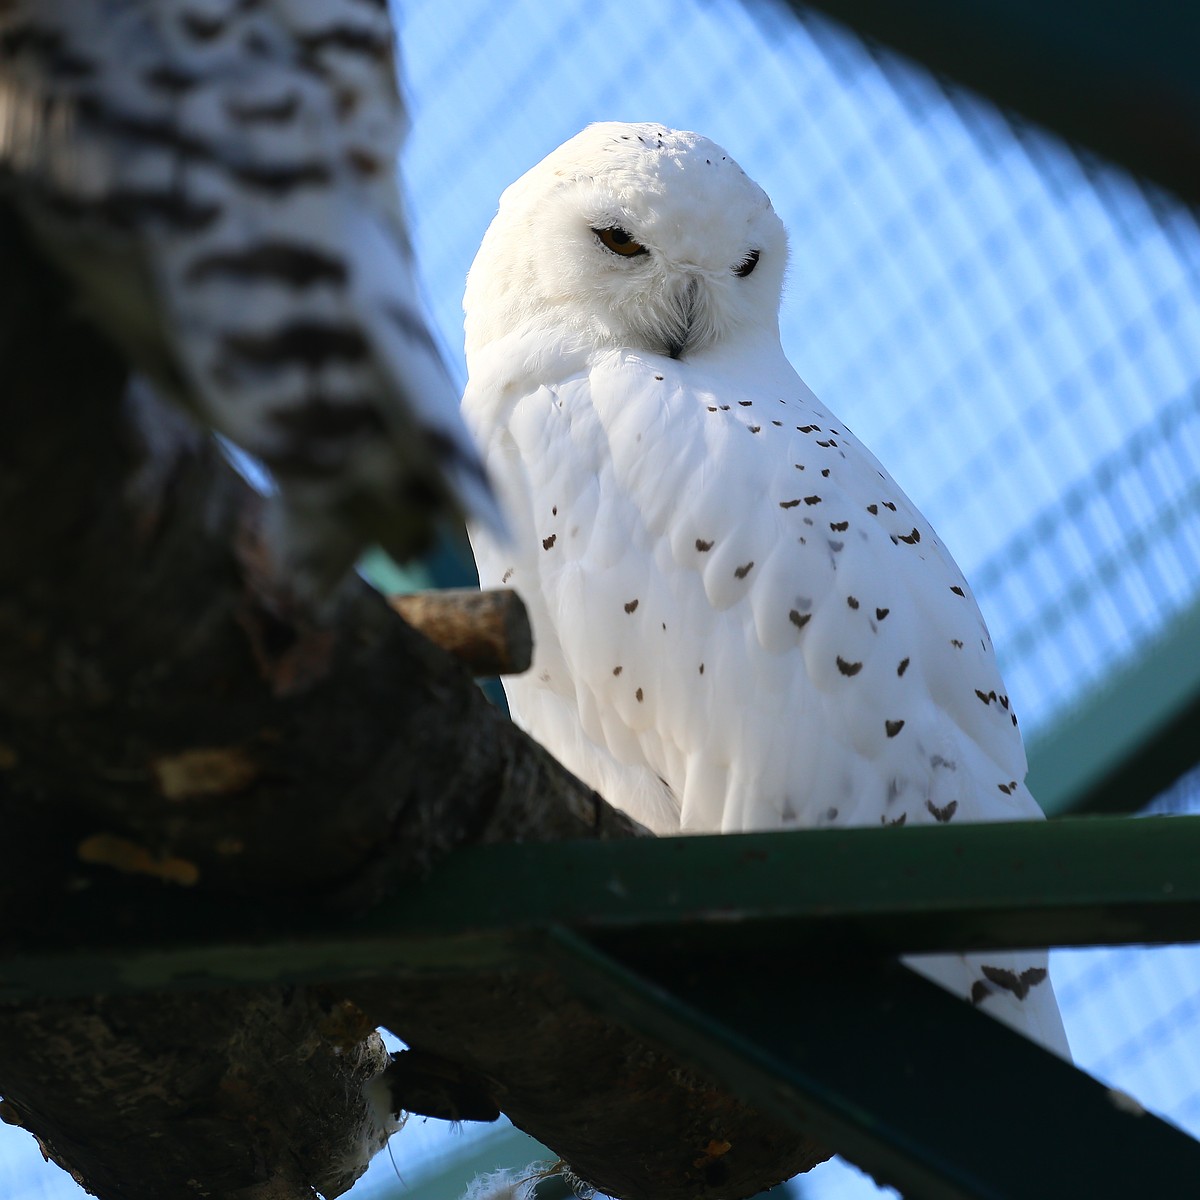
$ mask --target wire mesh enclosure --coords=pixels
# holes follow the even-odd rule
[[[791,260],[782,316],[783,345],[808,385],[862,437],[937,529],[965,572],[987,619],[1025,736],[1051,737],[1056,723],[1198,603],[1200,572],[1200,234],[1194,210],[1112,165],[1097,161],[816,14],[800,15],[776,0],[561,0],[557,3],[407,0],[397,17],[414,121],[403,167],[422,272],[441,340],[463,376],[461,302],[464,277],[503,187],[591,120],[652,120],[699,131],[721,143],[767,191],[791,234]],[[1056,952],[1052,970],[1078,1065],[1200,1137],[1200,950],[1172,948]],[[451,1137],[428,1122],[393,1143],[403,1185],[384,1155],[351,1194],[443,1200],[457,1185],[453,1158],[484,1169],[494,1156],[516,1163],[526,1149],[482,1130]],[[0,1129],[0,1193],[18,1200],[81,1194],[67,1177],[43,1165],[28,1134]],[[879,1194],[871,1180],[834,1162],[789,1185],[807,1200],[855,1200]],[[1153,815],[1200,811],[1200,774],[1191,774],[1150,807]]]

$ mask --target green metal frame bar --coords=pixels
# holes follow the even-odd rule
[[[1177,1196],[1184,1181],[1200,1179],[1200,1143],[893,961],[840,961],[811,988],[797,972],[795,952],[753,957],[738,954],[733,937],[720,938],[707,958],[665,956],[657,952],[616,961],[566,930],[553,940],[562,972],[611,1014],[664,1044],[748,1101],[828,1144],[882,1181],[919,1200],[1055,1200],[1079,1196],[1100,1200]]]
[[[913,827],[478,847],[451,854],[432,874],[363,917],[313,921],[294,914],[250,920],[242,904],[220,907],[200,896],[133,890],[125,898],[132,923],[121,928],[89,898],[63,920],[75,944],[0,952],[0,1000],[105,992],[436,973],[454,976],[547,962],[605,1013],[648,1035],[742,1097],[824,1141],[874,1174],[925,1200],[1033,1200],[1083,1194],[1094,1200],[1177,1194],[1178,1180],[1200,1178],[1200,1144],[1150,1114],[1131,1115],[1129,1102],[894,962],[895,951],[1200,940],[1200,816],[1149,820],[1082,818],[1050,823]]]
[[[797,11],[818,7],[868,38],[878,40],[1043,125],[1175,190],[1186,202],[1200,202],[1200,73],[1195,70],[1195,51],[1200,42],[1200,6],[1188,3],[1139,3],[1134,0],[1107,0],[1101,5],[1082,0],[927,0],[919,4],[898,4],[891,0],[818,0],[813,4],[790,0]]]
[[[1029,786],[1047,813],[1053,815],[1073,811],[1132,811],[1144,806],[1200,761],[1200,608],[1193,609],[1172,624],[1129,666],[1120,671],[1029,746]]]
[[[870,954],[976,948],[1200,941],[1200,816],[1136,820],[1095,817],[1053,822],[831,830],[599,842],[482,846],[455,852],[424,881],[406,888],[365,916],[333,919],[301,914],[250,914],[240,901],[221,907],[189,894],[135,891],[120,926],[88,896],[63,917],[61,946],[41,937],[35,949],[15,946],[16,930],[0,939],[0,1001],[47,996],[491,969],[531,961],[547,931],[565,926],[616,946],[688,944],[700,954],[717,929],[735,927],[740,944],[768,949],[784,941],[823,952]]]

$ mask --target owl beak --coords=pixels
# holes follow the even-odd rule
[[[678,321],[667,339],[667,349],[670,359],[680,359],[688,347],[692,339],[698,305],[700,282],[695,276],[689,276],[684,284],[678,289],[673,298],[673,305]]]

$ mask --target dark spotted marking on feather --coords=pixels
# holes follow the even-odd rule
[[[697,551],[703,553],[709,551],[712,547],[714,543],[713,541],[705,541],[701,539],[696,539],[695,546]]]
[[[796,429],[802,433],[809,434],[815,431],[819,430],[819,426],[813,425],[807,425],[805,426],[797,426]]]
[[[758,434],[761,430],[761,426],[752,425],[747,427],[752,434]]]
[[[856,675],[861,671],[863,664],[861,661],[857,662],[848,662],[838,655],[836,661],[839,671],[844,675],[848,677],[852,677]]]
[[[790,509],[798,506],[802,502],[799,498],[779,503],[779,507],[782,509]]]
[[[885,720],[885,730],[888,738],[895,738],[904,727],[905,722],[902,718],[897,720]]]
[[[896,505],[892,502],[888,501],[884,501],[884,506],[891,510],[893,512],[897,511]]]
[[[380,63],[389,62],[392,49],[391,38],[363,28],[344,25],[334,25],[322,30],[298,36],[297,41],[308,54],[317,54],[328,49],[360,54]]]
[[[878,515],[878,507],[876,504],[872,504],[867,507],[867,511],[873,515]]]
[[[907,813],[906,812],[899,814],[899,817],[889,820],[884,814],[880,816],[881,825],[888,826],[902,826],[906,823]]]
[[[705,665],[702,661],[699,665],[699,674],[703,676],[705,669]]]
[[[997,700],[997,693],[993,690],[987,693],[979,689],[975,689],[975,693],[982,703],[987,705]]]
[[[369,151],[359,147],[350,147],[346,153],[346,159],[357,173],[362,176],[368,178],[378,175],[383,170],[383,163],[381,159]]]
[[[730,411],[730,405],[720,405],[720,411]]]
[[[926,808],[938,823],[948,823],[953,817],[958,807],[958,800],[952,800],[943,807],[939,807],[934,804],[932,800],[926,799]]]
[[[707,406],[707,412],[714,413],[718,411],[718,408],[714,406]]]
[[[738,401],[739,406],[747,407],[752,406],[752,402],[747,400],[748,401]]]
[[[635,693],[636,698],[639,703],[643,702],[644,696],[643,690],[640,686]]]
[[[1016,727],[1018,723],[1016,715],[1012,714],[1011,718],[1013,727]]]
[[[623,670],[623,665],[617,665],[612,669],[612,673],[614,677],[620,676]]]
[[[999,701],[1002,707],[1007,710],[1010,704],[1009,698],[1006,694],[999,697]]]
[[[829,440],[817,440],[816,444],[824,448],[828,448],[837,444],[831,439]]]
[[[557,516],[558,510],[557,504],[552,507],[552,516]]]
[[[349,275],[345,265],[340,259],[314,251],[302,244],[280,240],[263,242],[247,250],[220,252],[203,255],[192,262],[183,276],[187,283],[202,283],[214,278],[228,278],[242,280],[275,280],[297,287],[305,287],[318,283],[344,285]]]
[[[755,564],[753,560],[746,564],[735,569],[734,573],[736,578],[740,579],[744,579],[748,574]]]
[[[876,608],[875,613],[876,619],[881,621],[887,617],[890,612],[890,608]]]
[[[552,534],[542,540],[543,549],[547,551],[553,547],[557,538],[557,534]]]
[[[849,520],[838,522],[830,522],[830,529],[835,532],[845,532],[849,527]]]
[[[908,535],[899,535],[899,540],[911,545],[920,542],[920,533],[918,529],[914,527]]]
[[[797,463],[794,464],[794,468],[800,470],[805,470],[805,464]]]
[[[991,994],[992,990],[984,980],[976,980],[972,985],[970,996],[970,1002],[977,1006]]]
[[[830,468],[824,468],[820,471],[822,476],[828,478],[830,474]]]
[[[956,771],[956,763],[941,756],[934,754],[930,760],[930,766],[934,769],[945,769],[951,771]]]
[[[951,639],[951,645],[958,649],[962,649],[964,645],[963,641],[959,639]]]
[[[514,568],[508,568],[504,573],[502,577],[502,583],[507,583],[510,579],[514,572]]]
[[[200,83],[200,77],[191,72],[166,64],[143,72],[141,77],[143,82],[153,90],[165,92],[173,96],[180,96],[190,91]],[[229,111],[228,101],[225,108]]]
[[[782,422],[778,420],[772,420],[772,425],[778,427],[782,427]]]
[[[624,609],[627,614],[632,614],[637,608],[639,604],[639,599],[635,599],[624,604]]]
[[[824,815],[825,820],[831,822],[837,820],[839,813],[838,808],[831,806],[826,811]]]
[[[354,400],[340,398],[336,401],[315,396],[297,407],[268,411],[266,418],[271,425],[285,431],[294,437],[336,439],[368,432],[383,434],[386,430],[384,419],[372,399]]]
[[[821,496],[815,494],[810,496],[804,497],[804,504],[812,506],[821,503],[822,499]]]
[[[663,381],[665,376],[661,375],[655,375],[654,377],[656,381]],[[710,411],[715,411],[714,409]]]
[[[964,590],[960,586],[956,585],[952,585],[950,589],[951,591],[961,597],[965,596]]]
[[[243,162],[227,166],[231,175],[242,183],[277,195],[302,186],[324,185],[331,182],[332,176],[328,167],[319,159],[283,166],[273,166],[257,163]]]
[[[903,676],[909,665],[910,660],[906,656],[899,664],[897,670],[898,676]]]
[[[299,97],[294,93],[289,93],[280,99],[255,102],[239,101],[231,98],[225,100],[224,107],[227,114],[236,124],[245,125],[262,123],[271,124],[284,124],[291,121],[298,113],[300,105]]]
[[[830,549],[834,553],[838,553],[844,549],[844,542],[833,539],[827,539],[827,543]]]
[[[1012,969],[981,965],[981,972],[990,983],[1013,994],[1019,1000],[1024,1000],[1032,987],[1044,982],[1048,973],[1045,967],[1031,967],[1018,974]]]
[[[852,596],[847,596],[847,603],[850,608],[854,610],[858,610],[860,606],[860,603],[857,598],[851,595]]]
[[[214,40],[224,31],[225,23],[219,19],[207,17],[201,14],[188,12],[181,15],[180,22],[185,32],[193,39],[200,42],[206,42]]]
[[[789,621],[799,629],[803,629],[811,618],[812,613],[802,613],[795,609],[789,610]]]
[[[1011,794],[1012,789],[1007,785],[1009,784],[1001,783],[997,785],[1001,792],[1007,795]]]

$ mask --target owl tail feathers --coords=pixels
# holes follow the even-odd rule
[[[1069,1063],[1073,1062],[1069,1043],[1047,968],[1048,954],[1039,952],[907,956],[903,960],[905,965],[980,1009]]]

